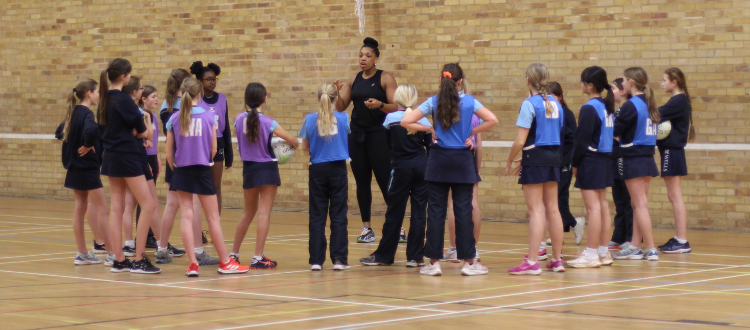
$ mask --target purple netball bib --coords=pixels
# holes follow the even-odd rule
[[[177,112],[171,118],[172,130],[175,140],[175,167],[182,167],[195,165],[210,166],[212,162],[211,153],[213,128],[215,119],[214,114],[209,111],[204,111],[200,108],[194,107],[191,115],[190,124],[187,135],[182,136],[179,115]],[[195,114],[197,108],[201,113]]]
[[[259,114],[260,126],[259,138],[254,142],[250,142],[247,138],[247,122],[248,112],[243,112],[236,118],[235,127],[237,134],[238,145],[242,161],[265,162],[275,161],[275,157],[269,150],[270,139],[272,131],[278,124],[271,118]]]
[[[153,145],[151,148],[147,148],[146,151],[147,151],[147,155],[157,155],[158,153],[158,141],[159,131],[158,118],[155,114],[151,114],[152,120],[152,125],[151,129],[153,130]]]
[[[216,122],[217,122],[217,138],[223,137],[223,132],[225,128],[227,123],[225,121],[227,109],[226,95],[219,93],[214,93],[217,95],[218,99],[215,104],[208,104],[201,98],[198,104],[200,107],[213,114]]]

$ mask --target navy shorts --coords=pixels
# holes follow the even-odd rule
[[[578,165],[576,180],[574,187],[579,189],[588,190],[594,190],[605,189],[614,185],[610,156],[586,154]]]
[[[144,154],[142,157],[141,162],[142,160],[142,166],[145,177],[147,181],[152,180],[154,180],[155,177],[149,162],[148,156]]]
[[[197,166],[176,167],[172,175],[169,191],[181,191],[201,195],[216,195],[216,190],[213,183],[211,168],[210,166],[206,166],[196,165]]]
[[[654,177],[660,175],[653,156],[637,156],[633,157],[622,157],[622,165],[621,180],[627,180],[641,177],[645,177],[649,176]]]
[[[75,190],[87,191],[97,189],[103,187],[100,176],[100,171],[96,168],[91,169],[68,169],[64,183],[64,187]]]
[[[154,182],[156,182],[161,169],[159,168],[158,163],[158,156],[156,155],[148,155],[147,158],[148,163],[153,173],[153,178]]]
[[[519,176],[518,184],[540,184],[553,181],[558,183],[560,180],[561,167],[545,166],[522,166],[520,171]]]
[[[268,162],[261,162],[243,161],[243,189],[250,189],[265,185],[275,185],[280,186],[281,184],[278,166],[278,162],[274,161]]]
[[[169,165],[169,164],[166,165],[165,174],[165,182],[169,184],[171,184],[173,173],[173,171]]]
[[[145,163],[145,155],[138,153],[127,153],[115,152],[110,150],[106,150],[103,155],[103,158],[101,170],[102,175],[113,177],[135,177],[145,175],[144,170],[149,165]]]
[[[478,162],[476,149],[473,150],[474,158],[474,166],[476,174],[476,178],[477,182],[482,182],[481,177],[479,173],[478,166]]]
[[[688,173],[686,158],[684,148],[663,148],[659,147],[659,152],[661,156],[661,177],[670,176],[686,176]]]

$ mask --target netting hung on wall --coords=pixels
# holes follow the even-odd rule
[[[356,1],[355,5],[355,9],[354,14],[358,17],[359,21],[359,31],[362,36],[364,36],[365,22],[365,17],[364,0],[354,0]]]

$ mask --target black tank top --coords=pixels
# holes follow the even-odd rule
[[[364,102],[369,99],[373,98],[384,103],[388,103],[386,92],[381,85],[381,78],[382,70],[378,70],[373,76],[367,79],[362,78],[364,71],[358,73],[352,85],[351,92],[351,99],[353,103],[353,109],[351,123],[351,129],[360,129],[368,131],[381,130],[385,128],[382,125],[385,119],[386,115],[382,110],[376,109],[369,109]]]

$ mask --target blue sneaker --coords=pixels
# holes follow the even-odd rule
[[[107,255],[105,258],[103,265],[107,267],[112,267],[115,261],[116,261],[116,257],[113,255]]]
[[[90,252],[86,255],[79,252],[76,256],[74,263],[76,265],[83,265],[98,264],[102,263],[102,259],[97,258],[94,254]]]
[[[628,249],[623,249],[619,252],[618,252],[611,256],[615,259],[620,260],[641,260],[644,258],[644,254],[641,248],[634,250],[630,248],[626,248]]]
[[[691,253],[691,248],[689,242],[681,243],[673,238],[668,243],[664,245],[659,247],[659,251],[665,253],[672,254]]]
[[[375,235],[373,230],[372,229],[367,227],[363,227],[363,231],[361,234],[357,239],[357,243],[371,243],[376,241]]]
[[[658,246],[659,251],[660,250],[665,247],[670,245],[671,244],[676,241],[674,237],[672,238],[670,238],[665,244]]]
[[[647,251],[647,252],[645,255],[645,260],[652,261],[658,261],[659,259],[659,257],[656,249],[655,248]]]
[[[186,253],[186,251],[178,249],[170,245],[172,244],[168,243],[167,250],[169,250],[171,253],[173,257],[180,257],[185,255]]]

